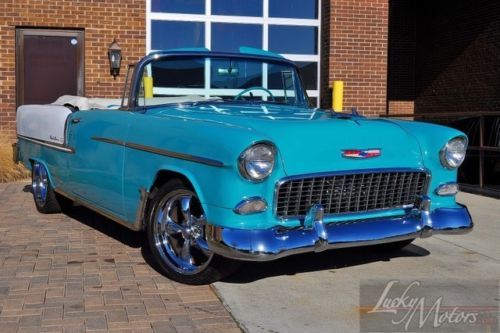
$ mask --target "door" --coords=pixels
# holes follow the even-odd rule
[[[83,96],[84,92],[84,32],[80,30],[71,31],[67,30],[35,29],[16,29],[17,85],[17,104],[48,104],[53,102],[62,95],[78,95]]]
[[[129,112],[117,110],[87,110],[72,113],[68,119],[67,133],[69,146],[74,149],[74,153],[69,155],[69,179],[64,186],[72,194],[97,208],[104,213],[110,213],[116,217],[123,218],[123,182],[124,154],[125,148],[123,144],[127,139],[130,117]]]

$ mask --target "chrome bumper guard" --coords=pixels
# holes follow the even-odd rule
[[[330,249],[372,245],[395,242],[403,240],[428,237],[434,234],[460,234],[472,231],[473,223],[469,213],[465,205],[458,208],[438,208],[430,212],[430,198],[424,197],[420,202],[418,208],[414,208],[408,215],[401,217],[351,221],[325,224],[323,220],[324,211],[322,205],[312,205],[301,227],[292,229],[280,227],[262,230],[250,230],[226,228],[207,224],[205,231],[209,249],[222,256],[239,260],[254,261],[268,261],[295,254],[310,252],[319,252]]]

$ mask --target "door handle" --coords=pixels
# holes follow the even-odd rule
[[[71,121],[72,124],[76,124],[80,123],[81,119],[79,118],[73,118]]]

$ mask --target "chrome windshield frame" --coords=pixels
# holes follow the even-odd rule
[[[194,58],[231,58],[241,60],[261,61],[264,63],[271,63],[289,66],[294,69],[295,75],[297,79],[295,86],[298,102],[296,105],[301,105],[305,107],[309,107],[309,100],[301,78],[300,71],[297,65],[292,61],[287,59],[264,55],[257,55],[242,53],[216,52],[206,51],[159,51],[151,53],[140,60],[135,66],[130,86],[130,94],[126,106],[121,108],[130,111],[141,111],[145,109],[139,105],[140,92],[142,76],[145,67],[154,61],[168,59],[185,58],[189,57]]]

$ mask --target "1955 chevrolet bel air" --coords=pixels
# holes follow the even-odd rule
[[[63,96],[52,105],[28,105],[19,107],[17,115],[18,137],[18,159],[32,170],[32,187],[36,208],[42,213],[54,213],[70,207],[74,202],[88,207],[133,230],[143,230],[159,267],[169,278],[188,284],[208,283],[222,278],[233,271],[240,260],[265,261],[301,253],[348,247],[374,245],[397,249],[420,237],[427,237],[435,233],[462,233],[470,231],[473,225],[467,208],[455,202],[457,169],[464,160],[467,143],[465,134],[450,128],[417,122],[366,118],[358,115],[311,108],[296,65],[276,54],[243,47],[239,53],[219,53],[193,49],[175,50],[152,53],[136,64],[127,76],[124,97],[118,100]]]

